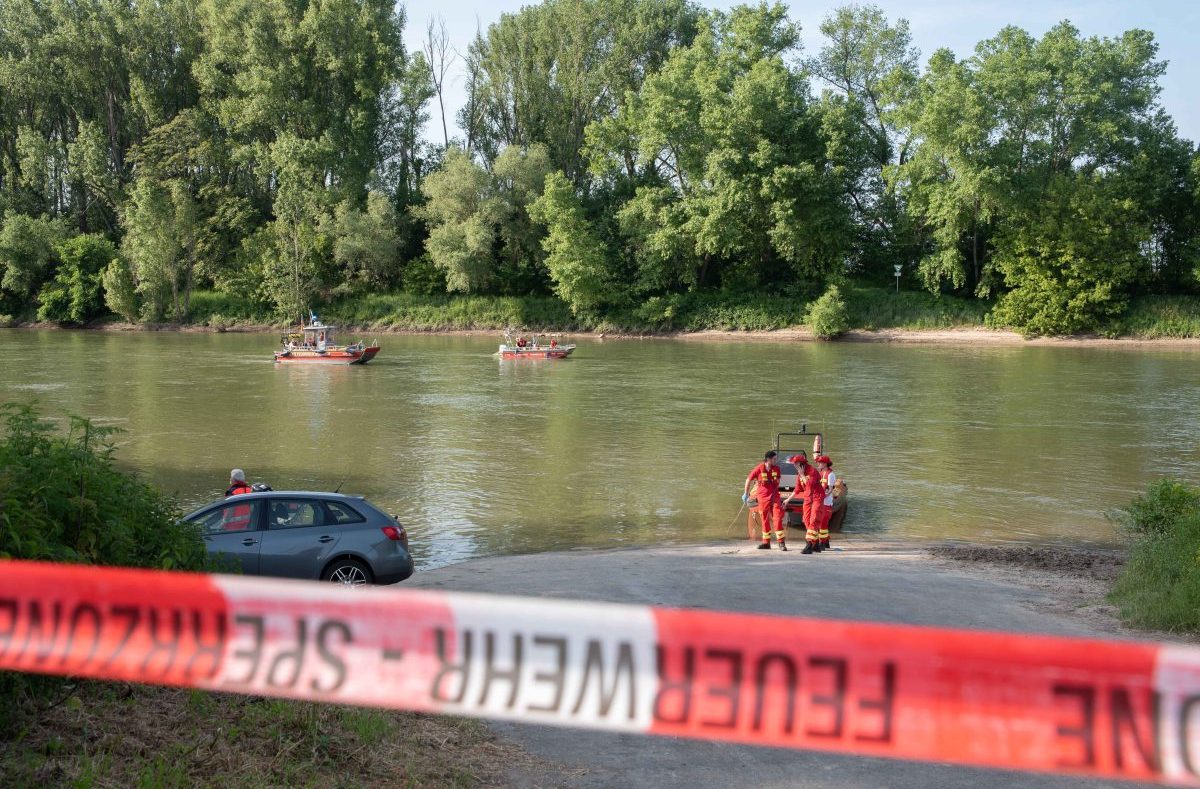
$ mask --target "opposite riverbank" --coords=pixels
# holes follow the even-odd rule
[[[553,332],[569,339],[668,339],[686,341],[729,342],[850,342],[919,345],[1037,347],[1090,347],[1123,349],[1200,349],[1200,337],[1163,337],[1078,335],[1057,337],[1025,337],[1015,332],[977,327],[938,329],[905,329],[851,330],[833,340],[820,340],[808,329],[801,327],[773,330],[723,330],[620,332],[570,330]],[[275,334],[289,329],[286,324],[250,322],[217,326],[181,323],[132,324],[127,322],[105,321],[77,327],[69,327],[43,322],[22,323],[7,328],[110,332],[140,332],[171,331],[187,333],[244,333]],[[462,328],[429,328],[365,326],[338,323],[343,336],[358,334],[410,336],[418,335],[499,337],[506,327]]]
[[[732,294],[701,292],[652,298],[639,305],[611,310],[601,316],[575,317],[565,303],[554,297],[455,296],[382,293],[340,299],[318,310],[322,318],[352,334],[433,333],[495,334],[506,329],[552,332],[577,336],[795,341],[816,339],[806,323],[809,301],[781,294]],[[1183,296],[1147,296],[1134,301],[1125,315],[1099,334],[1030,338],[989,324],[990,302],[915,291],[895,291],[861,284],[844,285],[846,331],[839,339],[850,341],[985,345],[1154,343],[1200,343],[1200,298]],[[211,291],[193,293],[186,321],[132,324],[103,319],[78,328],[121,331],[144,330],[278,332],[292,325],[273,316],[269,308],[248,298]],[[57,328],[56,324],[38,323],[28,316],[0,317],[0,325]]]

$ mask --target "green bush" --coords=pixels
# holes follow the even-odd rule
[[[85,419],[72,417],[67,435],[59,435],[48,421],[41,419],[32,406],[9,403],[0,406],[4,430],[0,440],[0,559],[20,559],[199,571],[207,566],[206,549],[196,528],[179,523],[180,512],[176,502],[133,476],[113,467],[112,428],[95,426]],[[8,673],[0,676],[0,730],[4,730],[28,710],[36,710],[46,697],[59,693],[61,679]]]
[[[1126,621],[1136,626],[1171,631],[1200,631],[1200,487],[1183,482],[1165,480],[1153,484],[1146,494],[1138,497],[1118,515],[1118,519],[1132,543],[1129,560],[1110,597]]]
[[[849,316],[846,303],[837,285],[831,285],[822,296],[812,303],[805,317],[805,322],[809,325],[815,336],[822,339],[831,339],[849,330]]]
[[[854,328],[873,330],[888,328],[917,330],[977,326],[982,326],[992,302],[980,299],[967,298],[944,294],[933,294],[926,291],[902,290],[898,292],[891,288],[866,285],[849,281],[840,287],[846,299],[850,324]]]
[[[131,323],[138,321],[139,307],[136,285],[131,267],[124,258],[119,257],[112,260],[101,276],[105,305],[113,312]]]
[[[104,271],[118,254],[115,245],[100,234],[77,235],[55,247],[60,262],[54,278],[40,289],[38,319],[47,321],[83,323],[104,313],[104,302],[101,282]]]
[[[40,418],[33,406],[8,403],[0,406],[5,431],[0,441],[0,559],[24,559],[110,565],[197,570],[206,567],[206,551],[196,529],[179,523],[180,512],[176,502],[134,476],[114,468],[112,438],[115,428],[96,426],[84,418],[72,417],[66,435],[57,434],[49,421]]]
[[[1122,335],[1152,338],[1166,337],[1185,338],[1200,337],[1200,297],[1180,295],[1147,295],[1134,300],[1126,314],[1116,323],[1116,332]]]
[[[215,326],[222,324],[228,326],[239,322],[252,323],[276,323],[278,319],[269,308],[264,307],[251,296],[210,290],[196,290],[192,292],[189,308],[188,321],[197,324]]]

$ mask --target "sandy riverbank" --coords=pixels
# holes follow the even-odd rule
[[[1026,338],[1015,332],[977,327],[937,329],[905,329],[851,330],[831,342],[850,342],[972,346],[1100,347],[1104,348],[1200,350],[1200,337],[1106,337],[1095,335]],[[553,333],[566,338],[597,339],[670,339],[692,341],[725,342],[761,341],[768,342],[818,342],[809,329],[798,327],[768,331],[731,331],[717,330],[627,333],[619,332],[569,331]],[[248,323],[216,327],[191,324],[135,324],[120,322],[102,322],[80,327],[65,327],[51,323],[22,323],[10,328],[114,332],[168,331],[190,333],[277,333],[288,329],[288,325]],[[406,335],[483,336],[495,339],[504,329],[492,328],[466,329],[424,329],[342,325],[342,333],[378,336]]]

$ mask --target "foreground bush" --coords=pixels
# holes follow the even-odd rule
[[[1171,631],[1200,631],[1200,487],[1173,480],[1163,480],[1151,486],[1146,494],[1137,497],[1119,516],[1123,529],[1133,540],[1129,562],[1110,596],[1125,620],[1136,626]]]
[[[72,417],[66,435],[57,433],[50,422],[40,418],[33,406],[8,403],[0,407],[5,432],[0,440],[0,558],[10,558],[173,569],[203,569],[206,555],[202,539],[192,527],[178,524],[180,513],[176,502],[132,475],[114,468],[111,438],[116,429],[94,425],[84,418]]]
[[[196,529],[179,523],[180,512],[174,501],[135,477],[114,468],[111,438],[116,429],[96,426],[85,419],[73,417],[66,435],[60,434],[30,406],[10,403],[0,406],[0,417],[4,425],[0,443],[0,559],[20,559],[172,569],[202,569],[207,561],[204,545]],[[0,731],[4,731],[25,714],[38,714],[47,697],[59,695],[63,679],[16,674],[1,674],[0,679]]]

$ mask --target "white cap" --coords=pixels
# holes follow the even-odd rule
[[[231,481],[236,481],[245,482],[245,472],[241,469],[236,468],[231,470],[230,477]]]

